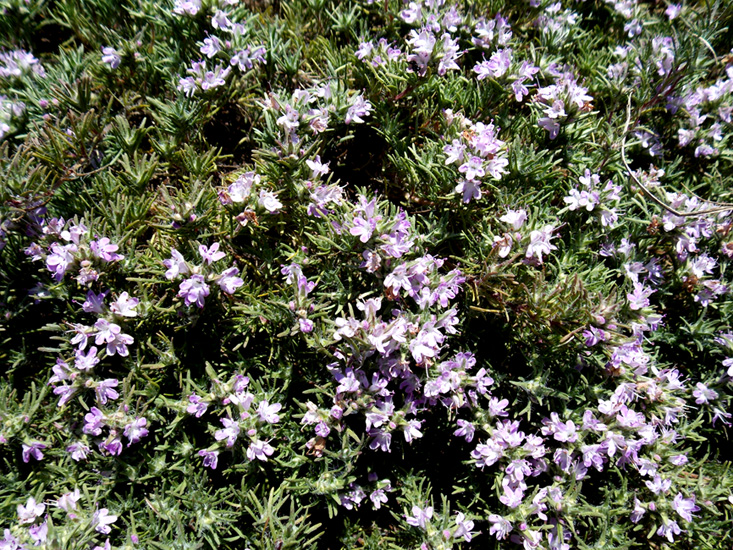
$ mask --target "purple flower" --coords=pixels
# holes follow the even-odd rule
[[[69,266],[74,260],[73,254],[77,252],[77,246],[74,244],[69,244],[62,246],[56,242],[51,245],[51,253],[46,259],[46,264],[48,269],[54,273],[54,279],[60,282]]]
[[[556,139],[559,133],[560,129],[560,125],[558,121],[548,117],[539,118],[538,125],[548,131],[550,139],[552,140]]]
[[[257,412],[261,421],[273,424],[279,422],[280,418],[276,413],[281,410],[282,406],[280,403],[269,404],[267,400],[263,400],[258,404]]]
[[[116,301],[111,304],[110,309],[114,314],[125,317],[135,317],[138,315],[135,309],[139,303],[139,299],[129,296],[128,292],[122,292]]]
[[[168,268],[164,276],[169,280],[174,280],[180,275],[187,275],[190,271],[182,255],[175,249],[171,249],[171,258],[163,261],[164,266]]]
[[[146,428],[147,420],[144,416],[136,419],[132,422],[124,427],[124,434],[129,440],[128,447],[132,444],[139,442],[142,438],[147,436],[149,432]]]
[[[118,52],[114,48],[110,47],[105,47],[101,49],[103,54],[102,61],[110,66],[111,69],[115,69],[119,66],[121,62],[121,58]]]
[[[358,123],[362,123],[365,121],[360,117],[368,116],[373,108],[372,104],[363,97],[361,93],[352,99],[351,104],[347,111],[345,118],[345,123],[349,124],[353,122]]]
[[[327,437],[330,433],[331,430],[329,426],[323,421],[319,422],[318,422],[314,430],[316,434],[317,435],[321,437]]]
[[[104,534],[108,534],[112,531],[110,525],[117,520],[117,516],[113,515],[110,515],[108,509],[102,508],[94,512],[92,520],[92,525],[97,532]]]
[[[89,246],[94,256],[107,262],[111,262],[124,259],[124,256],[117,254],[118,246],[110,242],[109,238],[104,237],[96,241],[90,241]]]
[[[24,524],[29,523],[33,523],[37,517],[41,516],[45,510],[46,506],[42,503],[37,503],[33,497],[29,497],[25,506],[21,505],[17,505],[17,510],[19,519],[19,523]]]
[[[500,217],[499,220],[512,226],[515,231],[518,231],[524,224],[528,217],[526,211],[522,209],[517,210],[513,210],[509,209],[505,215]]]
[[[219,251],[220,244],[216,241],[210,248],[203,245],[199,245],[199,252],[203,260],[205,260],[208,265],[221,259],[226,256],[225,252]]]
[[[87,455],[90,451],[90,448],[82,442],[75,442],[68,446],[65,450],[70,454],[72,459],[77,462],[81,460],[86,459]]]
[[[198,453],[199,456],[203,457],[203,463],[204,467],[208,467],[214,470],[217,468],[219,451],[214,451],[200,450]]]
[[[25,463],[28,463],[31,457],[38,461],[42,460],[44,456],[42,450],[47,448],[48,446],[41,442],[33,441],[28,444],[24,443],[22,445],[22,458]]]
[[[471,422],[461,419],[457,420],[458,429],[454,431],[454,435],[458,437],[464,437],[467,442],[472,442],[475,432],[475,427]]]
[[[200,418],[206,411],[208,407],[208,403],[199,396],[195,394],[189,396],[189,404],[186,410],[189,414],[193,414],[196,418]]]
[[[113,456],[117,456],[120,455],[123,449],[123,444],[120,438],[114,437],[115,430],[112,430],[111,437],[106,440],[99,443],[99,448],[103,450]]]
[[[181,283],[178,294],[179,297],[183,297],[187,306],[195,304],[200,308],[204,308],[204,299],[210,294],[209,286],[206,284],[202,275],[196,274]]]
[[[693,395],[696,399],[695,404],[703,404],[708,403],[715,400],[718,396],[717,392],[709,388],[705,384],[698,382],[694,391],[693,389]]]
[[[414,505],[411,510],[412,516],[405,515],[406,522],[410,525],[426,530],[427,528],[427,523],[432,518],[433,512],[433,507],[429,506],[423,509],[418,506]]]
[[[221,418],[221,421],[224,426],[224,429],[216,431],[215,438],[217,441],[226,440],[227,447],[233,446],[240,432],[240,428],[237,422],[229,418]]]
[[[522,502],[524,495],[521,485],[517,485],[516,488],[512,488],[509,480],[505,478],[502,484],[504,489],[504,494],[499,497],[499,500],[509,508],[517,508]]]
[[[692,521],[692,513],[701,510],[695,503],[695,498],[685,499],[681,493],[678,493],[675,497],[672,504],[673,509],[685,520],[689,522]]]
[[[82,306],[82,310],[87,313],[104,314],[104,300],[107,294],[106,291],[99,294],[96,294],[93,290],[88,291],[86,300]]]
[[[102,411],[96,407],[91,407],[90,412],[85,415],[85,424],[83,428],[83,433],[96,436],[100,436],[105,420]]]
[[[663,523],[657,531],[657,536],[665,536],[669,542],[674,542],[674,535],[678,535],[682,532],[676,521],[669,521],[663,519]]]
[[[388,499],[387,495],[384,489],[378,488],[373,491],[369,496],[369,497],[372,502],[375,509],[380,509],[382,504],[387,503]]]
[[[96,357],[97,349],[94,345],[88,351],[86,354],[81,350],[76,351],[75,367],[82,371],[86,371],[92,369],[101,361]]]
[[[116,379],[105,379],[104,381],[98,382],[94,388],[98,399],[101,404],[106,404],[108,400],[115,400],[119,397],[119,393],[114,388],[118,387],[119,381]]]
[[[111,323],[104,319],[99,319],[94,326],[98,331],[95,337],[95,343],[98,345],[105,343],[107,344],[106,349],[107,355],[114,355],[116,353],[123,357],[129,355],[127,347],[135,341],[132,337],[121,332],[121,327],[115,323]]]
[[[217,283],[223,292],[232,296],[235,293],[236,289],[244,285],[244,281],[239,277],[237,275],[239,271],[237,267],[232,267],[222,272],[217,281]]]
[[[501,516],[496,514],[492,514],[488,516],[488,520],[491,522],[490,533],[496,536],[497,540],[502,540],[506,538],[511,532],[513,528],[512,524],[507,520]]]
[[[249,446],[246,453],[247,454],[247,458],[251,461],[256,458],[262,461],[267,461],[267,457],[271,456],[274,452],[274,448],[265,441],[258,440],[252,442]]]
[[[384,431],[380,429],[369,429],[367,433],[372,439],[369,444],[370,449],[374,450],[378,448],[384,452],[391,452],[390,446],[392,437],[391,433]]]
[[[77,487],[73,492],[64,493],[62,496],[57,499],[56,506],[57,506],[67,512],[67,513],[77,508],[77,503],[81,497],[80,491]]]
[[[471,532],[474,526],[474,522],[470,520],[465,519],[465,515],[459,512],[455,519],[457,527],[452,536],[456,539],[463,537],[466,542],[471,542],[473,535]]]
[[[529,260],[541,264],[543,263],[543,254],[549,254],[552,250],[556,250],[556,247],[549,242],[553,237],[552,233],[554,232],[555,228],[551,225],[547,225],[541,230],[535,230],[530,232],[530,243],[527,248],[525,256]]]
[[[650,305],[649,297],[655,290],[647,287],[640,283],[636,282],[634,284],[634,292],[626,294],[629,301],[629,308],[632,310],[638,310]]]

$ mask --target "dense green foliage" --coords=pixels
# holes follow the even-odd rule
[[[0,548],[251,548],[731,548],[733,501],[730,443],[733,336],[728,267],[733,257],[733,29],[733,4],[722,2],[565,1],[385,2],[313,0],[0,0],[0,479]]]

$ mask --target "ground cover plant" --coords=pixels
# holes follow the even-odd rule
[[[0,0],[0,548],[92,549],[483,548],[731,548],[733,503],[730,443],[733,348],[729,266],[733,257],[732,128],[733,124],[733,5],[728,2],[552,1],[113,0]]]

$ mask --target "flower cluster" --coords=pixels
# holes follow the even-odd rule
[[[186,261],[181,253],[173,247],[171,251],[171,258],[163,261],[163,265],[167,268],[165,275],[166,279],[173,281],[183,278],[177,296],[183,299],[186,306],[194,305],[202,309],[205,304],[205,299],[210,295],[210,288],[209,283],[215,283],[226,295],[233,295],[239,287],[243,286],[244,282],[238,275],[240,270],[235,266],[226,269],[219,273],[210,266],[227,257],[225,253],[219,249],[221,245],[217,241],[210,246],[199,244],[198,251],[203,264],[193,266]]]
[[[495,180],[500,180],[507,172],[506,168],[509,164],[504,141],[498,139],[499,128],[495,127],[493,123],[472,122],[459,113],[445,112],[449,135],[455,135],[450,144],[444,146],[443,151],[446,155],[445,165],[458,164],[458,171],[462,177],[455,189],[455,193],[461,193],[463,202],[468,203],[474,199],[480,199],[482,194],[480,186],[482,181],[487,175]]]
[[[282,404],[275,402],[271,403],[269,398],[260,398],[250,391],[250,377],[238,373],[225,384],[216,380],[211,392],[203,397],[195,393],[189,395],[186,412],[198,418],[210,413],[209,408],[218,405],[222,408],[226,408],[226,415],[219,419],[223,427],[214,431],[214,438],[217,443],[209,448],[198,451],[205,467],[217,469],[220,452],[234,447],[238,440],[247,439],[246,457],[250,461],[258,460],[266,462],[274,453],[275,449],[270,443],[269,437],[273,435],[275,427],[280,421]]]
[[[100,270],[110,264],[123,260],[124,256],[118,253],[119,246],[110,241],[108,237],[92,237],[87,227],[80,221],[67,221],[62,218],[52,218],[48,220],[41,218],[39,227],[42,234],[40,240],[42,244],[35,242],[25,249],[25,253],[34,261],[43,261],[55,280],[59,283],[69,270],[76,272],[75,280],[81,285],[89,286],[100,278]]]

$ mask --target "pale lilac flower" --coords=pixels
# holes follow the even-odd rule
[[[121,58],[118,52],[114,48],[110,47],[105,47],[101,49],[103,54],[102,59],[104,63],[108,64],[111,69],[115,69],[119,66],[121,62]]]
[[[87,313],[91,313],[102,314],[104,311],[104,300],[108,292],[103,292],[97,295],[93,290],[89,290],[85,301],[82,306],[82,310]]]
[[[203,463],[204,467],[208,467],[214,470],[217,468],[219,451],[214,451],[200,450],[197,454],[203,458]]]
[[[181,275],[187,275],[190,271],[182,255],[177,250],[172,248],[171,251],[171,258],[163,261],[164,266],[168,268],[164,276],[169,280],[173,280],[177,278]]]
[[[211,89],[225,85],[227,76],[230,72],[230,67],[224,68],[218,64],[213,71],[206,71],[203,76],[200,83],[201,89],[205,91]]]
[[[102,508],[94,512],[92,520],[92,525],[97,532],[104,534],[108,534],[112,531],[110,525],[117,520],[117,516],[109,514],[108,509]]]
[[[686,499],[683,497],[682,493],[678,493],[675,497],[672,504],[673,509],[685,520],[689,522],[692,521],[692,513],[701,510],[695,503],[694,494],[692,498]]]
[[[77,509],[77,503],[81,497],[80,491],[77,487],[73,492],[64,493],[62,496],[57,499],[56,506],[62,509],[68,513],[73,510]]]
[[[638,498],[634,497],[634,509],[630,516],[630,520],[634,523],[638,523],[645,514],[646,510],[642,505]]]
[[[82,371],[86,371],[91,369],[95,367],[100,361],[96,355],[97,353],[97,348],[93,346],[89,350],[86,355],[83,350],[76,350],[75,367]]]
[[[538,120],[538,125],[548,131],[550,139],[552,140],[556,139],[559,134],[560,129],[560,125],[558,121],[548,117],[543,117]]]
[[[471,422],[461,419],[457,420],[458,429],[454,431],[454,435],[458,437],[464,437],[467,442],[471,442],[473,440],[475,432],[475,426]]]
[[[98,240],[92,241],[89,244],[90,249],[95,257],[99,258],[107,262],[111,262],[124,259],[124,256],[117,254],[118,246],[112,243],[106,236]]]
[[[490,514],[487,519],[491,522],[490,533],[491,534],[496,536],[497,540],[502,540],[506,538],[511,532],[513,528],[512,524],[507,520],[501,516],[494,514]]]
[[[464,158],[466,147],[460,140],[454,139],[450,145],[444,145],[443,151],[447,156],[445,162],[446,166],[456,162],[462,162]]]
[[[89,412],[84,416],[85,424],[82,431],[86,434],[97,436],[101,435],[102,428],[105,424],[105,418],[101,410],[96,407],[92,407]]]
[[[519,485],[515,488],[511,487],[509,480],[505,478],[504,482],[502,483],[504,490],[504,494],[499,497],[499,500],[509,508],[517,508],[522,502],[524,495],[521,485]]]
[[[139,314],[135,310],[139,303],[139,299],[132,297],[131,298],[127,292],[122,292],[116,301],[110,305],[110,309],[114,314],[125,317],[135,317]]]
[[[223,251],[219,251],[220,244],[216,241],[210,248],[203,245],[199,245],[199,252],[203,260],[209,265],[227,256]]]
[[[196,274],[190,278],[181,282],[179,289],[178,296],[184,298],[185,304],[188,306],[195,304],[200,308],[204,307],[205,298],[209,295],[210,291],[209,286],[206,284],[202,275]]]
[[[351,104],[347,111],[345,118],[345,123],[349,124],[353,122],[358,123],[362,123],[365,121],[360,117],[368,116],[373,108],[372,104],[368,101],[364,99],[363,95],[360,94],[352,99]]]
[[[68,446],[65,450],[70,454],[72,459],[77,462],[86,459],[87,455],[90,451],[90,448],[82,442],[75,442]]]
[[[552,250],[556,250],[556,247],[549,242],[553,237],[552,233],[554,232],[555,228],[551,225],[547,225],[541,230],[535,230],[530,233],[530,242],[525,255],[527,259],[538,262],[539,264],[543,264],[543,254],[549,254]]]
[[[650,480],[645,481],[646,486],[655,494],[664,494],[668,492],[670,488],[672,483],[671,479],[663,479],[657,475],[653,480],[649,481]]]
[[[140,417],[124,427],[124,436],[129,438],[128,448],[132,444],[138,443],[142,438],[147,436],[149,432],[146,427],[147,423],[147,419],[144,417]]]
[[[483,162],[481,158],[477,156],[472,156],[463,164],[458,169],[459,172],[465,174],[466,179],[471,180],[475,180],[484,176],[485,175],[485,171],[483,167]]]
[[[255,63],[261,63],[265,62],[265,57],[266,49],[261,46],[251,49],[250,47],[246,47],[238,52],[230,58],[230,64],[238,67],[240,71],[245,72],[253,68]]]
[[[249,446],[246,453],[247,454],[247,458],[251,461],[256,458],[262,461],[267,461],[268,457],[274,453],[274,449],[269,443],[265,441],[258,440],[252,442]]]
[[[179,15],[188,15],[195,16],[201,8],[201,0],[175,0],[175,5],[172,13]]]
[[[373,491],[369,496],[369,497],[372,502],[374,509],[380,509],[382,504],[388,503],[388,498],[386,493],[384,489],[378,488]]]
[[[634,292],[626,294],[629,301],[629,308],[632,310],[637,310],[650,306],[649,296],[656,291],[651,288],[647,287],[640,283],[634,282]]]
[[[499,220],[512,226],[515,231],[518,231],[524,224],[528,217],[526,211],[522,209],[517,210],[513,210],[509,209],[505,215],[500,217]]]
[[[657,531],[656,535],[666,537],[669,542],[674,542],[674,535],[678,535],[682,532],[676,521],[663,520],[662,524]]]
[[[231,447],[233,446],[240,432],[240,428],[237,422],[229,418],[223,417],[221,421],[225,428],[215,432],[215,438],[217,441],[226,440],[226,446]]]
[[[414,419],[407,422],[403,427],[404,437],[406,442],[411,443],[413,439],[421,438],[423,435],[419,429],[421,426],[422,421],[416,420]]]
[[[99,319],[94,326],[98,331],[95,337],[95,343],[99,345],[106,343],[106,349],[107,355],[113,355],[116,353],[123,357],[129,354],[127,346],[133,343],[134,339],[130,336],[121,332],[121,327],[114,323],[110,323],[104,319]]]
[[[273,424],[279,422],[280,418],[276,413],[280,411],[282,407],[282,403],[277,403],[269,404],[268,400],[263,400],[258,404],[257,412],[261,421]]]
[[[37,503],[33,497],[29,497],[25,506],[21,505],[17,506],[18,517],[21,524],[33,523],[37,517],[41,516],[45,510],[46,506],[42,503]]]
[[[219,40],[216,36],[212,36],[205,39],[204,44],[200,49],[201,53],[205,55],[209,58],[213,57],[222,49],[221,44]]]
[[[237,267],[232,267],[222,272],[218,279],[217,283],[223,292],[232,296],[236,291],[236,289],[244,285],[244,281],[239,277],[237,275],[239,271]]]
[[[217,10],[212,17],[211,22],[213,28],[216,29],[227,30],[231,26],[232,22],[228,17],[226,13],[221,10]]]
[[[317,178],[321,176],[325,175],[329,172],[329,168],[328,163],[322,164],[321,160],[319,155],[317,155],[314,160],[306,160],[306,164],[311,170],[311,178]]]
[[[74,262],[74,258],[73,254],[77,252],[77,246],[73,244],[68,244],[63,246],[57,243],[53,243],[51,246],[51,254],[47,256],[46,261],[47,268],[54,273],[54,279],[60,282],[63,278],[64,275],[70,264]]]
[[[411,510],[412,516],[405,515],[406,522],[410,525],[426,530],[427,530],[427,523],[432,518],[433,512],[433,507],[429,506],[423,509],[418,506],[414,505]]]
[[[479,200],[482,195],[479,182],[475,180],[461,180],[455,189],[455,193],[461,193],[463,202],[467,204],[474,199]]]
[[[266,190],[260,190],[258,201],[258,203],[261,207],[265,208],[268,212],[273,213],[281,209],[283,205],[277,198],[273,192]]]
[[[98,399],[101,404],[106,404],[108,400],[115,400],[119,398],[119,393],[115,389],[119,383],[118,379],[112,379],[106,379],[97,383],[94,389]]]
[[[206,411],[208,407],[208,402],[204,401],[201,397],[195,394],[189,395],[189,404],[186,410],[189,414],[193,414],[196,418],[200,418]]]
[[[474,521],[465,519],[465,514],[458,512],[455,520],[457,527],[454,533],[453,532],[453,537],[456,539],[463,537],[466,542],[471,542],[473,535],[471,532],[474,526]]]
[[[693,389],[693,395],[696,399],[695,404],[703,404],[708,403],[715,400],[718,396],[717,392],[709,388],[705,384],[698,382],[694,391]]]
[[[32,441],[28,444],[24,443],[22,445],[22,458],[25,463],[28,463],[31,457],[38,461],[42,460],[44,457],[42,450],[47,448],[48,446],[41,442],[36,441]]]

